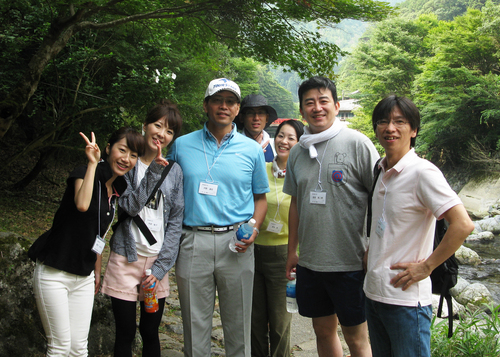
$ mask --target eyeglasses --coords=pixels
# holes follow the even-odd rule
[[[266,116],[268,114],[267,112],[263,110],[264,111],[254,111],[250,110],[245,112],[245,116],[250,118],[255,116],[262,117]]]
[[[209,98],[209,100],[210,104],[219,105],[223,105],[224,102],[228,107],[232,107],[239,103],[235,98],[227,98],[219,96],[213,96]]]
[[[395,127],[400,128],[408,124],[408,121],[401,119],[390,120],[386,119],[382,119],[378,121],[377,120],[376,125],[379,127],[384,128],[386,127],[392,122]]]

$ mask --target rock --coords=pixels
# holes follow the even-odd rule
[[[486,218],[475,222],[481,227],[482,231],[486,231],[498,234],[499,232],[500,234],[500,216],[496,216],[494,217]]]
[[[161,351],[161,357],[184,357],[184,353],[176,350],[170,349],[165,349]]]
[[[497,203],[497,198],[500,197],[500,182],[499,175],[497,174],[482,175],[478,173],[477,175],[466,183],[459,192],[459,196],[468,212],[480,217],[484,217],[488,214],[488,210]]]
[[[32,241],[15,233],[0,233],[0,352],[0,356],[40,356],[44,354],[46,349],[45,333],[39,316],[33,291],[33,283],[32,278],[35,265],[27,256],[27,249],[31,246]],[[101,294],[96,294],[89,337],[89,356],[112,354],[115,334],[114,325],[114,320],[111,307],[110,299]],[[136,346],[139,346],[139,340],[136,338]]]
[[[482,232],[470,234],[466,239],[467,244],[468,243],[475,242],[489,242],[493,241],[495,237],[493,233],[489,231],[482,231]]]
[[[477,253],[471,249],[464,246],[461,246],[455,253],[455,255],[460,264],[471,265],[476,266],[481,263],[481,259]]]
[[[450,289],[450,294],[455,298],[470,285],[470,283],[464,279],[459,276],[457,282],[457,283],[454,287]]]
[[[212,339],[217,341],[222,342],[224,337],[223,330],[222,328],[217,328],[213,330],[211,335]]]
[[[181,336],[183,335],[183,325],[181,324],[167,324],[166,327],[167,331],[174,333]]]
[[[488,289],[482,284],[478,283],[474,283],[467,286],[456,298],[457,302],[458,302],[473,311],[484,308],[484,304],[492,304],[493,302],[492,296]]]
[[[0,356],[15,356],[40,355],[44,353],[46,347],[45,336],[36,305],[32,284],[33,272],[35,264],[28,258],[25,248],[31,246],[31,241],[21,236],[11,233],[0,233],[0,352]]]

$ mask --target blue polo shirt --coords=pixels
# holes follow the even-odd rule
[[[184,191],[185,207],[183,224],[189,226],[202,226],[215,225],[224,226],[248,220],[254,215],[254,203],[253,194],[262,194],[270,191],[266,172],[264,154],[262,149],[258,143],[237,132],[235,124],[231,133],[226,136],[219,148],[215,137],[208,131],[206,123],[202,129],[176,139],[166,158],[176,161],[182,167],[184,178]],[[201,182],[217,185],[217,194],[213,196],[199,193]]]

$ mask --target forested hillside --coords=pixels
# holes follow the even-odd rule
[[[408,0],[401,4],[402,16],[398,12],[385,20],[372,25],[343,64],[338,86],[348,91],[360,90],[359,99],[362,106],[353,125],[373,137],[370,116],[375,104],[386,95],[393,93],[409,97],[417,103],[422,115],[422,126],[417,143],[417,151],[438,164],[467,165],[475,169],[497,170],[498,154],[500,147],[500,21],[500,6],[498,1],[473,2],[476,6],[459,15],[455,12],[468,1],[419,1]],[[423,7],[434,10],[438,13],[419,14]],[[410,16],[410,9],[419,9]]]

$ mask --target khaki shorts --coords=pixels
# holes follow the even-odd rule
[[[146,269],[150,269],[156,260],[158,256],[152,257],[137,256],[138,260],[134,262],[129,263],[127,258],[118,254],[111,252],[107,267],[104,276],[101,292],[112,297],[127,301],[144,301],[144,293],[142,287],[142,281]],[[157,298],[160,299],[169,296],[169,279],[167,274],[159,283],[157,290]]]

